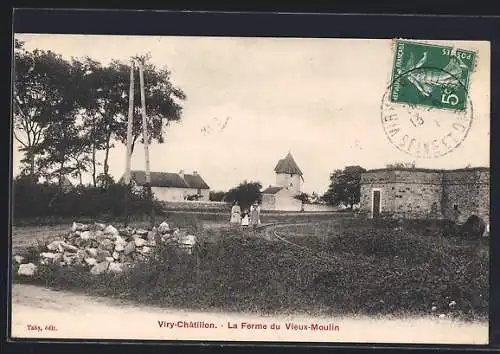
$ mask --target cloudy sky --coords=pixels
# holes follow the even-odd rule
[[[489,166],[490,49],[488,42],[447,42],[465,49],[475,49],[479,52],[476,70],[471,78],[470,95],[475,108],[471,130],[461,146],[447,156],[431,159],[415,159],[396,149],[386,138],[381,122],[381,100],[390,78],[393,53],[392,40],[307,39],[111,36],[65,35],[23,35],[15,36],[25,42],[25,48],[52,50],[67,58],[88,56],[104,64],[114,59],[127,61],[130,56],[150,52],[153,63],[159,67],[168,66],[175,84],[187,94],[182,121],[168,129],[165,143],[150,146],[151,171],[198,171],[214,190],[227,190],[245,179],[259,181],[265,186],[276,183],[273,170],[278,160],[290,151],[304,173],[304,191],[322,193],[327,189],[329,173],[336,169],[355,164],[368,168],[380,168],[393,161],[415,161],[418,167],[441,168],[460,168],[469,164],[473,166]],[[123,174],[125,165],[125,147],[119,143],[111,153],[110,172],[117,179]],[[144,149],[138,144],[132,158],[132,169],[144,169]],[[19,173],[18,163],[22,156],[14,145],[14,174]]]

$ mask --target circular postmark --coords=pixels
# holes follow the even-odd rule
[[[439,68],[422,67],[405,72],[394,78],[382,97],[381,108],[381,120],[384,131],[391,144],[401,151],[416,158],[435,158],[443,156],[455,150],[466,138],[470,129],[473,118],[473,106],[465,86],[458,80],[458,84],[464,93],[466,101],[462,110],[440,108],[438,102],[434,102],[432,97],[421,96],[421,104],[411,104],[391,101],[391,92],[394,85],[412,85],[410,74],[423,74],[431,70],[435,73],[441,72],[447,75],[451,74]]]

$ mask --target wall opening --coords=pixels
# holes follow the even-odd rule
[[[372,198],[371,217],[373,218],[377,218],[380,216],[381,210],[381,190],[379,189],[373,189],[372,192]]]

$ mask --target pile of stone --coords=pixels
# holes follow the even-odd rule
[[[170,244],[174,245],[191,255],[196,242],[196,237],[180,229],[171,229],[165,221],[157,227],[153,227],[152,230],[138,229],[129,227],[119,230],[112,225],[107,225],[98,223],[92,224],[84,224],[74,222],[70,232],[60,239],[52,241],[46,246],[46,250],[40,253],[39,264],[49,264],[54,263],[63,266],[78,265],[88,267],[92,274],[101,274],[105,272],[119,273],[123,271],[125,267],[130,267],[139,261],[146,260],[153,255],[154,248],[160,244]],[[32,276],[36,270],[37,265],[30,263],[25,263],[23,256],[15,256],[14,261],[20,264],[18,271],[19,275]]]

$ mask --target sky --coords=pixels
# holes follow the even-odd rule
[[[381,101],[390,80],[394,51],[391,39],[315,39],[147,36],[122,36],[17,34],[16,38],[25,42],[25,48],[51,50],[68,59],[72,57],[90,57],[105,64],[114,59],[126,61],[133,55],[150,53],[152,63],[160,68],[167,66],[172,73],[172,82],[186,93],[182,121],[169,126],[164,144],[154,144],[149,147],[151,171],[161,172],[198,171],[212,190],[228,190],[244,180],[261,182],[264,187],[275,184],[274,166],[290,151],[304,174],[303,191],[323,194],[328,187],[330,172],[348,165],[359,165],[367,169],[380,168],[396,161],[412,161],[421,168],[462,168],[466,166],[489,166],[490,126],[490,48],[488,42],[443,42],[465,49],[472,49],[478,52],[477,66],[471,76],[469,94],[474,105],[473,121],[468,136],[457,149],[440,158],[417,159],[398,150],[388,141],[381,123]],[[110,172],[117,180],[124,174],[126,147],[117,142],[110,156]],[[131,169],[145,169],[144,147],[139,144],[133,152]],[[13,173],[17,176],[22,155],[13,144]],[[84,177],[84,182],[90,182],[90,175]]]

